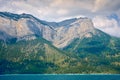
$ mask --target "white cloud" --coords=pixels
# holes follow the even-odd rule
[[[106,6],[106,4],[108,0],[95,0],[93,10],[91,11],[95,12],[101,9],[105,6]]]
[[[64,15],[68,14],[68,11],[64,9],[61,9],[56,12],[60,15]]]
[[[120,28],[117,21],[114,19],[110,19],[104,16],[97,16],[93,18],[93,22],[95,27],[113,36],[115,36],[120,37]]]

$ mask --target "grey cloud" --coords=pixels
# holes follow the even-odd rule
[[[4,10],[17,13],[22,12],[20,13],[25,12],[27,12],[31,14],[35,15],[40,18],[44,19],[48,18],[46,19],[52,18],[54,19],[62,17],[69,17],[79,15],[91,16],[99,14],[109,15],[108,14],[113,11],[114,13],[115,9],[117,13],[117,11],[120,7],[119,8],[120,4],[120,1],[118,0],[113,0],[115,1],[111,0],[0,0],[0,5],[3,5],[0,8],[1,11],[6,11]]]

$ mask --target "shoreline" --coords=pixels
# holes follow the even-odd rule
[[[98,74],[100,73],[87,74],[74,74],[70,73],[72,74],[0,74],[0,76],[16,76],[19,75],[17,76],[21,75],[22,76],[29,75],[33,76],[36,75],[34,76],[39,75],[37,76],[42,75],[52,75],[50,76],[54,75],[52,76],[57,75],[59,76],[60,75],[64,76],[62,75],[69,75],[67,76],[72,75],[77,75],[75,76],[79,75],[77,76],[82,75],[88,76],[86,75],[90,76],[89,75],[93,76],[92,75],[94,76],[97,75],[101,76],[99,75],[107,75],[105,76],[109,75],[107,76],[112,75],[119,75],[120,77],[120,74],[100,74],[102,73]]]

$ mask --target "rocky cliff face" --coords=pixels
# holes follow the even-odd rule
[[[0,15],[0,39],[4,40],[5,41],[9,39],[15,38],[17,42],[18,41],[23,40],[28,40],[35,39],[37,37],[41,37],[46,39],[47,40],[52,42],[54,46],[59,47],[57,48],[62,48],[68,45],[73,39],[77,38],[88,37],[92,37],[92,34],[91,36],[90,32],[94,34],[95,32],[92,21],[90,19],[86,18],[76,18],[63,21],[58,23],[54,22],[47,22],[40,20],[36,18],[31,15],[27,14],[23,14],[19,15],[5,12],[1,12]]]
[[[88,37],[92,37],[92,34],[91,36],[90,32],[93,33],[95,32],[93,25],[91,20],[87,18],[79,18],[77,19],[73,22],[67,25],[61,26],[60,27],[56,27],[55,29],[57,32],[54,38],[53,44],[57,47],[62,48],[68,45],[73,39],[77,38]]]
[[[50,41],[50,37],[49,37],[51,34],[52,29],[46,25],[42,24],[43,23],[37,20],[37,19],[30,15],[24,14],[19,15],[15,14],[8,13],[4,12],[6,13],[1,12],[0,15],[0,32],[1,34],[0,39],[4,40],[5,41],[9,39],[16,38],[17,41],[21,40],[25,39],[23,40],[27,40],[36,39],[34,38],[42,36],[45,37],[45,35],[46,37],[46,33],[50,33],[50,34],[47,35],[48,37],[47,37]]]

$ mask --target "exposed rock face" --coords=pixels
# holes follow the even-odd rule
[[[91,20],[87,18],[80,18],[78,19],[77,20],[73,22],[68,25],[64,26],[61,26],[54,29],[57,31],[57,32],[54,38],[54,42],[53,43],[56,47],[61,48],[62,48],[68,45],[72,40],[76,38],[80,38],[85,37],[86,34],[86,37],[90,37],[89,31],[90,32],[94,33],[94,28]]]
[[[0,31],[2,35],[1,34],[0,39],[4,40],[8,39],[9,38],[17,38],[17,41],[25,39],[25,40],[29,40],[34,39],[37,37],[41,37],[44,36],[42,37],[46,36],[46,33],[44,32],[50,33],[48,32],[52,31],[52,29],[48,27],[48,26],[41,23],[33,17],[34,16],[28,15],[27,14],[25,15],[29,17],[26,17],[22,16],[24,14],[20,15],[17,15],[17,16],[21,16],[18,20],[18,17],[16,17],[16,20],[15,17],[11,17],[13,14],[9,13],[0,13]],[[50,40],[49,35],[51,34],[49,34],[47,38]],[[16,16],[16,14],[14,15],[15,16]],[[4,39],[3,38],[4,36]]]
[[[91,20],[87,18],[76,18],[68,20],[63,21],[58,23],[54,22],[47,22],[39,20],[36,18],[30,15],[24,14],[19,15],[15,14],[8,13],[4,12],[6,13],[1,12],[0,15],[0,39],[4,40],[6,41],[7,39],[16,38],[17,40],[17,41],[25,39],[25,40],[29,40],[34,39],[37,37],[41,37],[47,40],[52,42],[54,46],[59,47],[57,48],[62,48],[68,45],[73,39],[77,38],[88,37],[92,37],[91,33],[94,34],[95,32],[95,28],[94,30],[93,24]]]

